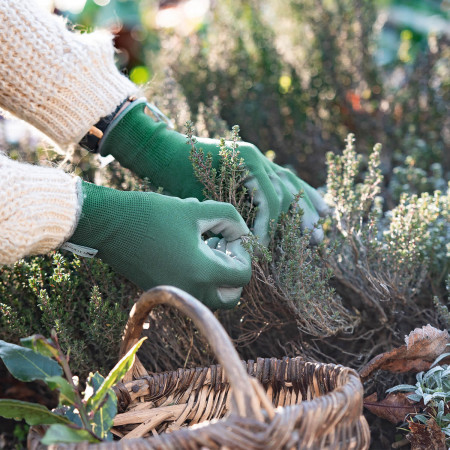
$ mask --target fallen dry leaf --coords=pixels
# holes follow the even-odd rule
[[[394,349],[376,356],[363,367],[360,371],[360,375],[362,379],[368,378],[374,371],[379,369],[401,373],[412,371],[418,372],[429,369],[434,360],[446,350],[446,346],[449,342],[449,335],[447,330],[443,331],[437,329],[429,325],[419,328],[415,328],[405,339],[406,345]]]
[[[441,348],[443,341],[448,344],[448,334],[447,330],[441,331],[428,324],[428,325],[422,327],[414,329],[408,336],[405,336],[405,342],[408,350],[412,349],[416,352],[420,351],[420,349],[428,351],[428,349]],[[433,346],[428,347],[423,344],[424,341],[434,341]],[[417,347],[418,344],[421,347]]]
[[[387,420],[394,424],[396,424],[404,421],[407,414],[420,412],[420,404],[407,398],[407,394],[401,393],[396,393],[388,394],[385,399],[378,401],[376,392],[375,392],[364,399],[364,406],[371,412],[377,416]]]
[[[447,450],[445,435],[437,424],[434,419],[430,418],[426,425],[421,423],[410,422],[409,426],[411,433],[407,434],[407,438],[411,443],[411,450]]]

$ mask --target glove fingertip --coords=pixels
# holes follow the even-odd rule
[[[315,228],[311,235],[310,241],[311,245],[317,245],[321,243],[324,237],[324,233],[322,227],[317,227],[319,228]]]
[[[235,307],[240,300],[243,288],[242,287],[236,288],[227,287],[217,288],[217,294],[222,306],[221,305],[221,309],[227,309]]]
[[[316,209],[318,212],[319,216],[323,218],[324,217],[328,216],[331,212],[331,208],[323,201],[323,204],[319,205],[316,205]]]

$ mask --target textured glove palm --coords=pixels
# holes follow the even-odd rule
[[[193,197],[203,200],[203,187],[195,177],[191,161],[189,160],[190,146],[186,144],[186,136],[169,129],[164,122],[155,122],[145,111],[146,102],[141,99],[131,104],[110,124],[100,144],[101,155],[111,154],[123,165],[142,177],[147,177],[154,185],[163,187],[168,193],[183,198]],[[327,207],[320,195],[310,186],[295,176],[292,172],[269,161],[253,144],[241,142],[238,149],[249,173],[245,186],[255,192],[254,199],[258,209],[253,230],[263,244],[267,244],[269,240],[269,229],[271,220],[276,222],[281,212],[287,211],[294,197],[302,189],[305,194],[298,205],[304,210],[303,227],[312,229],[322,215],[326,213]],[[214,168],[219,165],[219,144],[218,140],[198,138],[198,147],[212,155]],[[323,236],[322,229],[315,229],[312,238],[313,242],[319,242]]]
[[[249,282],[251,275],[250,257],[241,245],[241,236],[248,234],[249,230],[236,210],[229,204],[210,201],[200,202],[194,198],[185,200],[153,193],[119,191],[82,182],[83,204],[80,220],[70,241],[75,244],[97,249],[99,257],[144,290],[162,284],[169,284],[185,290],[212,308],[231,308],[238,303],[243,286]],[[202,240],[202,234],[207,232],[223,235],[222,239]]]

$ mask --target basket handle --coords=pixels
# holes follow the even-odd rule
[[[232,390],[232,409],[242,417],[250,417],[260,420],[264,420],[260,407],[257,390],[246,372],[234,347],[228,335],[220,323],[209,309],[191,295],[179,289],[169,286],[159,286],[144,293],[133,307],[126,325],[120,350],[120,358],[124,356],[131,347],[137,343],[141,335],[144,323],[152,309],[159,305],[168,305],[174,307],[191,319],[203,336],[207,337],[213,351],[226,373]],[[133,370],[133,366],[127,374],[129,378]],[[136,357],[135,364],[141,365]]]

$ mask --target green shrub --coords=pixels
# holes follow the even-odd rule
[[[33,257],[18,261],[13,267],[0,267],[0,339],[16,342],[22,337],[33,333],[50,335],[51,329],[55,329],[58,334],[61,345],[65,352],[70,352],[71,365],[78,375],[87,375],[90,371],[101,370],[105,373],[117,361],[122,331],[128,317],[128,313],[137,295],[137,289],[121,277],[115,274],[98,259],[80,259],[75,256],[55,252],[47,256]]]
[[[424,292],[423,288],[432,285],[434,292],[442,292],[443,284],[449,268],[448,253],[450,201],[450,192],[435,191],[433,195],[423,192],[420,196],[403,193],[397,206],[383,214],[380,195],[382,180],[380,169],[379,148],[375,147],[369,159],[367,171],[362,183],[356,183],[361,159],[354,150],[353,136],[349,135],[343,156],[328,154],[329,171],[327,185],[327,196],[333,208],[330,237],[338,245],[334,257],[329,261],[338,282],[346,288],[348,298],[357,300],[368,315],[368,320],[374,321],[373,312],[380,322],[389,322],[402,304],[416,310],[421,307],[415,303]],[[430,294],[427,298],[428,306],[433,302]]]
[[[275,315],[277,310],[294,320],[302,332],[317,337],[323,337],[333,335],[339,331],[351,329],[357,319],[342,306],[341,301],[329,284],[332,273],[323,263],[329,252],[324,246],[314,247],[309,245],[312,230],[302,233],[301,226],[303,211],[295,205],[302,193],[293,200],[291,211],[282,215],[278,224],[273,224],[272,241],[267,250],[254,239],[249,237],[246,247],[253,256],[253,279],[243,292],[242,304],[253,304],[258,311],[266,309]],[[248,225],[252,225],[256,208],[253,204],[253,193],[248,191],[243,182],[248,175],[243,161],[239,155],[239,126],[234,126],[226,146],[224,137],[220,142],[220,163],[218,169],[212,168],[212,155],[205,155],[193,136],[192,124],[187,123],[188,140],[191,146],[191,159],[195,174],[204,187],[205,198],[230,203],[236,207]],[[259,324],[253,330],[255,338],[262,332]],[[265,329],[281,321],[266,321]],[[258,316],[256,311],[248,311],[249,318]]]
[[[48,445],[63,443],[75,443],[83,441],[94,443],[114,440],[111,431],[113,420],[117,413],[117,396],[112,387],[122,379],[131,368],[135,359],[135,355],[145,338],[133,345],[105,378],[97,372],[91,372],[86,380],[80,383],[74,376],[69,364],[69,357],[62,351],[56,331],[52,330],[51,340],[39,334],[20,339],[21,346],[0,340],[0,357],[11,376],[25,383],[39,381],[49,390],[57,391],[58,407],[52,411],[43,404],[11,398],[0,399],[0,417],[17,420],[25,420],[28,425],[43,426],[38,432],[42,432],[41,444]],[[81,392],[82,385],[86,389]],[[29,388],[25,385],[25,391]]]
[[[329,155],[328,198],[334,208],[334,216],[323,224],[329,238],[326,243],[318,247],[309,247],[309,236],[300,232],[301,211],[284,216],[273,230],[274,238],[268,252],[260,251],[253,263],[253,276],[238,307],[233,311],[219,312],[218,316],[244,357],[302,354],[309,358],[339,362],[355,367],[363,365],[375,352],[371,336],[378,332],[380,349],[387,349],[398,341],[402,331],[392,334],[392,330],[407,330],[417,325],[413,317],[422,316],[433,325],[439,324],[439,310],[433,304],[433,297],[445,308],[445,278],[448,271],[448,193],[404,196],[394,209],[383,212],[381,198],[384,193],[380,167],[380,150],[377,146],[367,162],[367,175],[360,173],[364,158],[357,156],[351,136],[342,155]],[[10,341],[34,332],[48,333],[52,327],[58,329],[64,350],[70,349],[74,370],[80,372],[110,367],[115,360],[122,330],[131,304],[138,294],[136,289],[98,260],[87,260],[56,253],[51,256],[28,258],[19,262],[12,268],[0,268],[1,337]],[[151,370],[167,370],[186,365],[208,365],[212,360],[205,342],[200,338],[189,320],[166,308],[160,308],[152,313],[146,333],[150,338],[141,351],[144,363]],[[251,194],[242,189],[245,170],[239,161],[238,130],[234,129],[235,152],[216,173],[208,197],[233,202],[250,223],[252,215]],[[149,189],[148,183],[113,163],[101,171],[93,163],[90,174],[105,184],[123,189]],[[192,155],[194,165],[202,161],[207,165],[207,157],[196,148]],[[346,349],[345,354],[336,350],[341,346]],[[247,243],[250,249],[256,244],[251,241]],[[213,176],[206,170],[203,175]]]
[[[295,210],[283,215],[273,231],[273,239],[268,251],[263,251],[252,238],[247,245],[254,254],[252,281],[244,290],[241,305],[234,311],[219,315],[243,353],[253,358],[260,352],[271,356],[281,351],[291,354],[298,352],[310,357],[320,359],[333,357],[338,362],[358,367],[375,355],[376,351],[371,338],[376,332],[381,336],[378,345],[386,349],[402,335],[390,331],[417,326],[415,317],[426,316],[429,323],[436,324],[441,320],[433,305],[433,292],[443,298],[445,278],[448,272],[449,210],[450,193],[423,193],[419,196],[404,193],[395,207],[388,212],[382,209],[383,178],[380,168],[380,146],[376,145],[368,158],[366,172],[361,172],[363,157],[355,152],[353,135],[349,135],[342,155],[328,154],[327,198],[333,209],[332,217],[324,224],[327,234],[327,241],[319,247],[309,247],[309,233],[300,232],[301,212]],[[211,169],[210,161],[191,137],[192,129],[188,127],[194,169],[204,186],[206,197],[233,203],[250,225],[253,212],[250,195],[242,185],[245,169],[240,166],[237,129],[233,128],[231,149],[222,148],[222,164],[217,170]],[[335,352],[341,344],[346,350],[344,354]],[[348,333],[352,333],[353,344],[348,343]]]

